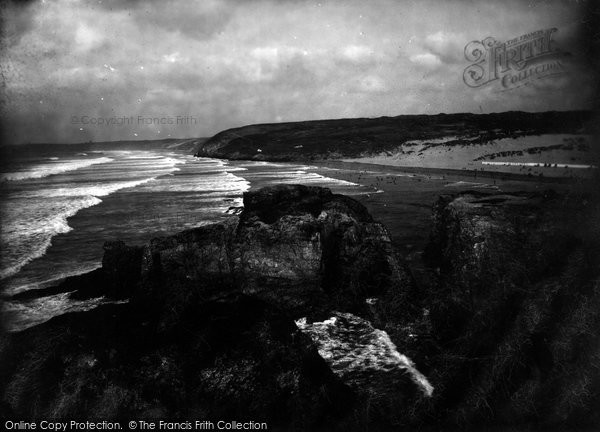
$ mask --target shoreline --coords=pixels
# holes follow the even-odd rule
[[[521,190],[537,190],[549,188],[566,189],[582,179],[534,177],[525,175],[464,170],[417,167],[404,167],[333,160],[306,162],[303,171],[356,185],[361,192],[351,195],[368,209],[370,213],[388,229],[393,243],[414,266],[417,271],[421,268],[421,254],[430,234],[430,216],[432,206],[440,195],[457,193],[468,190],[496,191],[507,192]],[[2,292],[3,301],[27,300],[37,292],[45,292],[49,293],[69,277],[58,279],[25,293],[13,297]],[[267,177],[250,178],[253,190],[269,185],[272,181]],[[223,159],[234,168],[242,161]],[[327,186],[336,193],[349,193],[335,187]],[[292,166],[303,163],[297,162],[286,162],[280,164]],[[294,183],[311,184],[301,178]],[[53,294],[64,292],[60,290]],[[274,170],[274,174],[281,170]]]
[[[457,194],[472,191],[478,191],[491,193],[540,192],[551,190],[563,193],[590,193],[595,185],[594,178],[556,178],[532,176],[510,173],[415,167],[405,167],[329,160],[309,163],[322,175],[359,184],[366,188],[371,188],[373,192],[353,197],[365,206],[375,219],[384,224],[390,233],[394,245],[405,257],[417,274],[422,268],[422,253],[430,237],[431,219],[432,208],[440,196]]]
[[[539,175],[533,175],[513,173],[497,171],[462,169],[423,167],[405,166],[344,160],[323,160],[321,161],[314,161],[310,164],[332,167],[349,168],[360,168],[384,171],[382,170],[392,171],[398,173],[404,172],[414,174],[429,175],[458,176],[476,179],[481,178],[504,181],[511,180],[520,181],[550,183],[571,183],[588,180],[588,178],[582,177],[554,177]]]

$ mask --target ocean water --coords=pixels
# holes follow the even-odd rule
[[[242,194],[248,190],[276,183],[297,183],[329,187],[335,192],[357,195],[369,192],[358,184],[325,176],[316,172],[316,167],[299,164],[279,164],[263,162],[231,162],[215,159],[193,157],[187,152],[174,149],[102,150],[83,152],[62,149],[37,155],[26,154],[18,155],[0,167],[0,273],[1,295],[5,298],[23,291],[55,285],[68,276],[84,273],[100,266],[103,252],[102,245],[107,240],[120,239],[130,244],[144,244],[153,237],[172,234],[185,229],[215,222],[231,216],[227,210],[242,205]],[[1,313],[9,330],[23,329],[68,311],[89,309],[103,303],[103,299],[75,303],[64,294],[24,302],[4,301]]]

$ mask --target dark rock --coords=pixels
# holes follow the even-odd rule
[[[21,293],[13,300],[22,300],[71,291],[71,298],[82,300],[97,297],[120,300],[127,298],[162,315],[165,329],[178,320],[177,315],[183,310],[227,292],[242,292],[256,296],[288,311],[295,317],[317,314],[334,309],[356,311],[364,309],[364,298],[388,292],[398,295],[410,291],[412,281],[400,262],[384,226],[374,221],[365,208],[353,199],[332,193],[329,189],[284,184],[244,194],[244,208],[239,217],[233,216],[224,222],[191,229],[172,236],[154,239],[144,247],[129,246],[120,241],[106,242],[102,268],[90,273],[69,278],[55,287]]]
[[[106,243],[102,269],[64,281],[57,289],[73,291],[77,299],[92,295],[131,300],[126,304],[107,304],[87,312],[65,314],[40,325],[0,338],[0,394],[8,412],[26,419],[209,418],[251,418],[256,421],[268,421],[270,427],[299,430],[351,430],[370,425],[391,426],[388,417],[369,418],[369,410],[398,403],[421,397],[408,373],[393,370],[394,381],[385,378],[386,370],[379,371],[377,383],[386,384],[388,398],[373,405],[369,388],[346,387],[320,356],[311,338],[299,331],[293,319],[322,316],[336,310],[362,313],[366,311],[365,298],[376,295],[401,296],[412,289],[412,281],[397,258],[386,229],[372,219],[364,207],[353,200],[324,189],[294,185],[268,188],[244,194],[244,211],[222,223],[199,227],[172,236],[154,239],[143,248],[131,247],[119,241]],[[379,334],[365,321],[365,326],[374,335]]]
[[[398,260],[386,230],[381,224],[374,222],[364,207],[357,202],[344,196],[333,194],[327,189],[287,184],[244,194],[244,209],[239,218],[233,217],[224,223],[196,228],[167,238],[156,239],[144,248],[140,287],[133,299],[168,313],[164,318],[165,329],[178,320],[177,314],[199,302],[228,291],[240,291],[257,297],[286,310],[295,318],[338,308],[342,310],[364,310],[364,298],[388,291],[400,292],[410,289],[411,280]]]
[[[333,374],[318,354],[310,339],[300,333],[292,321],[262,302],[245,296],[234,295],[205,303],[193,313],[181,317],[175,338],[157,338],[153,317],[130,305],[106,305],[89,312],[67,314],[22,332],[4,336],[0,341],[0,390],[11,411],[30,420],[55,419],[81,419],[96,420],[119,419],[241,419],[268,422],[270,428],[309,430],[333,427],[352,411],[353,395]]]
[[[104,244],[104,254],[101,268],[92,271],[81,275],[67,277],[56,286],[25,291],[12,296],[10,300],[22,301],[64,293],[70,293],[69,298],[76,300],[84,300],[101,297],[107,297],[108,299],[121,300],[131,297],[140,279],[142,251],[142,247],[129,246],[121,241],[109,241]]]
[[[221,296],[225,293],[240,291],[234,263],[234,250],[232,244],[237,223],[237,218],[233,217],[225,222],[187,230],[173,236],[153,239],[143,250],[141,270],[141,279],[136,292],[133,296],[132,301],[155,312],[160,318],[162,328],[167,329],[178,322],[180,314],[188,310],[193,310],[198,304]]]
[[[134,288],[140,279],[142,252],[142,247],[129,246],[121,241],[111,241],[105,243],[103,247],[105,252],[102,260],[102,268],[108,288],[104,294],[111,298],[118,299],[130,298]]]
[[[141,249],[118,242],[108,243],[102,269],[64,282],[76,295],[109,294],[115,299],[131,295],[129,303],[104,305],[88,312],[66,314],[34,328],[0,337],[0,411],[19,418],[162,419],[237,417],[269,422],[270,428],[301,430],[383,430],[403,427],[468,428],[506,427],[543,429],[600,428],[600,338],[600,205],[586,196],[552,193],[467,193],[441,197],[434,207],[432,237],[425,255],[431,270],[430,285],[417,287],[393,248],[387,231],[357,202],[324,189],[299,186],[278,186],[244,194],[244,211],[222,223],[197,228],[152,241]]]
[[[441,278],[438,288],[433,287],[424,303],[430,311],[430,326],[439,350],[430,354],[428,363],[429,377],[439,390],[435,396],[435,410],[447,416],[446,421],[463,424],[512,424],[559,428],[576,427],[597,428],[600,424],[597,408],[600,404],[600,345],[598,337],[600,326],[600,263],[599,206],[579,196],[563,197],[551,192],[528,194],[486,194],[470,192],[455,196],[442,197],[434,208],[434,227],[428,253],[430,264],[439,269]]]

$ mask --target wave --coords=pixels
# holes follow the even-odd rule
[[[194,165],[202,167],[202,173],[220,172],[226,169],[226,170],[230,172],[242,171],[246,171],[249,169],[238,164],[237,166],[230,166],[229,161],[218,159],[202,158],[198,158],[194,156],[187,156],[186,154],[186,159]]]
[[[11,203],[0,209],[3,225],[0,237],[3,253],[0,257],[0,279],[5,279],[15,275],[30,262],[45,255],[56,235],[64,234],[72,230],[67,220],[83,209],[101,203],[103,198],[120,190],[133,188],[159,180],[164,176],[180,170],[179,166],[187,161],[174,154],[157,156],[156,152],[111,151],[104,156],[89,159],[63,160],[31,166],[29,169],[2,175],[2,180],[13,181],[40,178],[76,170],[98,164],[112,163],[91,173],[85,172],[79,173],[67,182],[49,182],[47,186],[39,188],[24,187],[15,187],[6,198]],[[222,172],[225,164],[219,161],[213,164],[205,163],[198,166],[203,174],[202,165],[219,166]],[[238,184],[231,189],[238,191],[248,189],[247,184]],[[190,177],[190,183],[182,188],[194,190]],[[223,179],[235,183],[237,178]],[[17,282],[17,278],[11,278],[8,283]],[[146,191],[153,191],[153,187],[147,187]],[[168,182],[159,182],[165,186]]]
[[[69,298],[70,293],[63,293],[32,300],[27,302],[19,302],[13,301],[3,303],[1,312],[7,324],[7,330],[10,332],[20,331],[38,324],[40,324],[50,319],[54,316],[70,312],[74,312],[87,311],[95,308],[100,305],[109,303],[116,304],[126,303],[128,301],[112,301],[102,297],[89,300],[74,300]]]
[[[360,186],[359,184],[344,180],[324,176],[313,172],[309,172],[301,170],[296,171],[278,171],[253,173],[251,176],[261,178],[272,178],[276,179],[278,183],[293,184],[299,183],[302,184],[315,184],[330,185],[356,187]]]
[[[28,263],[43,256],[51,245],[53,236],[66,233],[72,230],[67,221],[71,217],[81,210],[98,204],[103,201],[98,197],[105,197],[119,190],[134,187],[155,180],[155,177],[136,180],[116,183],[105,185],[96,185],[70,188],[44,189],[39,191],[22,193],[17,197],[29,199],[36,204],[36,210],[31,217],[22,217],[17,214],[10,214],[11,207],[7,206],[3,211],[2,218],[5,222],[1,235],[1,243],[6,251],[16,251],[15,256],[9,256],[5,253],[2,257],[2,267],[0,271],[0,280],[17,274]],[[54,198],[49,204],[40,206],[38,198]],[[14,210],[23,212],[24,206]]]
[[[21,192],[12,196],[19,198],[35,198],[42,197],[47,198],[70,197],[90,196],[97,197],[104,197],[122,189],[131,188],[156,180],[155,177],[127,181],[111,183],[105,185],[99,184],[95,184],[76,187],[72,187],[48,189],[44,189],[36,191]]]
[[[249,161],[247,162],[238,162],[237,165],[243,167],[249,167],[251,168],[259,166],[266,166],[278,168],[284,167],[289,168],[291,164],[287,163],[277,163],[266,161]]]
[[[0,279],[4,279],[17,273],[27,264],[37,258],[43,256],[51,245],[52,238],[56,235],[66,233],[73,229],[67,223],[68,218],[75,215],[79,210],[96,205],[103,201],[93,196],[85,196],[78,199],[71,200],[67,203],[52,206],[44,217],[37,220],[26,220],[15,218],[9,218],[14,222],[5,224],[1,234],[3,247],[8,250],[15,250],[21,252],[18,257],[9,258],[10,264],[0,270]],[[8,257],[2,256],[3,261]]]
[[[68,162],[44,164],[36,165],[26,170],[17,172],[0,174],[0,181],[19,181],[31,179],[37,179],[85,168],[93,165],[107,163],[113,161],[113,158],[104,157],[86,160],[77,160]]]
[[[3,294],[10,296],[33,289],[39,289],[59,285],[57,284],[70,277],[84,274],[97,269],[102,265],[99,263],[95,263],[85,262],[81,263],[73,264],[68,270],[55,273],[42,275],[44,277],[34,282],[27,282],[17,276],[17,278],[8,282],[4,288]]]

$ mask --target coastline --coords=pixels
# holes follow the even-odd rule
[[[57,298],[82,306],[21,331],[10,331],[1,354],[16,371],[6,379],[19,379],[20,351],[43,359],[57,355],[52,351],[37,350],[34,342],[56,332],[76,335],[57,350],[68,352],[67,368],[83,386],[98,386],[97,376],[89,377],[87,369],[109,375],[110,383],[117,383],[124,366],[133,378],[126,386],[135,395],[157,374],[178,380],[194,378],[199,361],[203,381],[193,389],[214,388],[209,398],[221,397],[230,390],[218,387],[223,380],[234,383],[247,372],[242,365],[249,361],[258,369],[272,371],[268,358],[229,349],[241,343],[270,349],[280,333],[264,333],[262,328],[286,328],[279,362],[301,364],[309,351],[328,378],[320,384],[344,385],[357,410],[365,409],[364,397],[397,398],[403,418],[419,422],[433,413],[413,410],[425,397],[441,408],[454,398],[443,389],[455,379],[466,381],[459,368],[482,374],[494,362],[462,361],[463,350],[479,350],[479,340],[509,331],[512,325],[496,318],[490,323],[479,321],[478,309],[491,316],[504,316],[513,308],[516,319],[528,312],[528,302],[535,301],[550,311],[554,284],[543,263],[552,259],[584,280],[594,272],[555,255],[554,239],[547,244],[548,232],[557,233],[559,253],[575,244],[574,254],[584,254],[591,263],[596,240],[584,244],[585,225],[581,223],[592,179],[581,177],[552,177],[514,172],[399,165],[384,157],[381,164],[363,159],[328,158],[316,160],[274,161],[218,157],[226,179],[234,172],[246,186],[243,207],[236,206],[237,198],[231,197],[225,220],[153,238],[143,245],[106,241],[101,268],[66,279],[46,289],[22,293],[11,299],[26,302]],[[520,281],[519,264],[539,254],[549,257],[529,263],[535,269],[530,276],[541,287],[515,284],[515,295],[530,289],[515,308],[500,295],[504,278]],[[219,349],[198,347],[182,333],[204,336],[208,323],[195,317],[199,311],[213,323],[226,317],[226,328],[244,328],[256,320],[256,330],[231,334],[227,342],[219,346],[223,327],[211,328],[210,343]],[[192,375],[163,369],[163,361],[153,364],[159,353],[174,351],[167,364],[179,366],[182,359],[195,358]],[[130,405],[127,398],[117,401],[118,408],[140,413],[156,401]],[[518,338],[508,340],[520,354],[538,334],[527,329],[523,345]],[[478,290],[482,279],[490,287],[473,307],[469,290]],[[180,169],[160,189],[169,200],[174,193],[169,183],[183,174]],[[383,422],[396,423],[397,414],[380,405]],[[140,355],[151,366],[152,374],[137,373]],[[189,172],[189,183],[194,191],[205,174]],[[561,328],[575,332],[568,315],[559,316]],[[494,345],[473,356],[494,359]],[[582,304],[597,299],[581,288]],[[81,351],[71,347],[75,340],[84,340],[87,348]],[[305,366],[281,373],[303,376]],[[214,355],[226,363],[200,363]],[[244,401],[244,396],[234,391],[232,402]],[[451,348],[459,332],[465,342]],[[464,328],[460,316],[467,315],[472,322]],[[591,313],[584,318],[587,326],[596,318]],[[14,412],[25,412],[29,408],[13,405]],[[301,347],[287,343],[304,337]],[[277,385],[268,392],[288,392]],[[326,182],[335,193],[318,186]],[[198,206],[187,209],[197,217]],[[56,400],[49,398],[45,403],[51,408]],[[270,386],[271,372],[263,374]],[[36,373],[48,374],[42,366]]]
[[[580,181],[583,177],[565,177],[537,176],[519,173],[488,170],[483,168],[479,169],[462,169],[442,168],[422,166],[409,166],[386,163],[367,162],[370,158],[352,159],[330,160],[315,161],[311,162],[314,165],[336,168],[354,168],[360,171],[374,170],[378,170],[382,173],[389,172],[393,174],[406,173],[428,176],[438,176],[452,178],[457,177],[466,178],[474,180],[483,179],[506,181],[541,182],[542,183],[561,183],[559,184],[571,183]]]
[[[43,414],[57,412],[64,418],[80,412],[92,416],[100,406],[103,418],[190,415],[253,414],[286,427],[314,415],[301,430],[315,430],[313,425],[355,430],[352,421],[376,408],[379,416],[365,417],[372,426],[440,424],[461,427],[472,421],[524,424],[539,412],[550,414],[538,419],[550,425],[577,424],[579,411],[568,410],[549,416],[562,406],[547,390],[560,388],[561,400],[577,393],[579,387],[568,387],[572,374],[582,374],[588,383],[596,367],[595,325],[598,321],[597,254],[600,237],[588,234],[586,222],[598,215],[598,207],[574,195],[567,196],[546,190],[506,192],[524,182],[502,182],[497,190],[459,191],[475,183],[465,182],[440,197],[439,184],[449,184],[446,179],[423,181],[423,175],[401,176],[395,185],[398,202],[388,202],[398,223],[405,225],[415,222],[428,226],[428,241],[421,251],[429,269],[420,277],[414,263],[395,247],[387,228],[371,211],[389,191],[358,195],[356,200],[323,188],[289,185],[268,187],[244,193],[244,211],[228,220],[155,239],[141,247],[106,242],[102,270],[71,279],[66,290],[79,297],[104,295],[127,303],[103,305],[92,310],[66,314],[21,332],[6,334],[0,340],[0,393],[5,395],[3,410],[12,415],[35,416],[25,397],[42,381],[46,390],[39,402]],[[476,390],[476,397],[508,406],[509,412],[490,413],[469,399]],[[517,389],[539,388],[532,401],[529,393],[497,393],[496,387],[507,383]],[[313,414],[315,399],[339,414],[325,419]],[[591,346],[590,356],[581,359],[568,356],[582,341]],[[536,344],[558,363],[541,363],[530,344]],[[586,402],[590,424],[597,424],[593,398]],[[259,405],[247,410],[253,394],[260,394]],[[381,173],[367,172],[363,180],[381,179]],[[497,344],[507,347],[504,355],[497,355]],[[330,402],[342,399],[349,401],[336,408]],[[97,292],[89,292],[90,280],[97,283]],[[428,217],[409,216],[410,208]],[[455,412],[468,413],[465,419],[455,419]],[[520,412],[524,400],[534,407]],[[282,416],[278,400],[287,400]],[[556,311],[557,302],[569,306]],[[439,197],[425,205],[430,195]],[[572,309],[580,312],[573,321]],[[531,307],[541,310],[532,316]]]
[[[313,161],[311,165],[317,167],[317,173],[341,180],[360,184],[373,192],[354,196],[355,199],[365,206],[375,219],[384,224],[388,230],[395,247],[403,254],[405,260],[411,267],[414,277],[421,281],[429,278],[422,259],[424,250],[430,239],[430,232],[432,221],[432,207],[440,196],[456,194],[472,191],[491,193],[543,193],[547,191],[553,191],[563,194],[594,194],[595,178],[558,178],[531,176],[521,174],[415,167],[402,167],[385,165],[326,160],[327,161]]]

